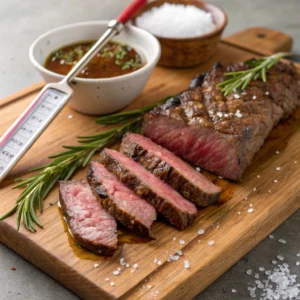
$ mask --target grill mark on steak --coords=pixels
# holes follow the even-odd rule
[[[101,164],[93,160],[88,167],[87,178],[90,185],[94,193],[98,198],[103,208],[120,222],[124,226],[138,234],[144,237],[154,239],[154,237],[151,232],[150,228],[153,222],[156,218],[156,210],[147,202],[138,196],[121,182]]]
[[[132,133],[127,133],[123,138],[120,151],[138,162],[157,177],[162,180],[180,193],[185,198],[193,202],[200,207],[205,207],[214,203],[218,200],[221,190],[207,179],[203,175],[196,171],[189,165],[176,156],[171,152],[164,148],[156,144],[149,139],[140,135]]]
[[[197,209],[192,203],[185,199],[168,185],[164,183],[133,160],[123,154],[111,149],[104,149],[100,155],[100,161],[108,170],[114,174],[126,185],[133,190],[139,195],[150,202],[156,209],[162,215],[173,225],[178,229],[183,230],[193,223],[196,217]]]
[[[216,85],[224,80],[224,73],[234,71],[243,70],[248,67],[241,63],[230,65],[226,67],[218,66],[207,73],[201,83],[179,95],[181,105],[169,108],[163,105],[154,109],[145,116],[142,130],[143,134],[162,146],[167,148],[177,155],[197,165],[224,177],[229,179],[240,180],[245,169],[251,162],[253,156],[260,148],[272,129],[280,120],[288,117],[300,103],[300,77],[293,64],[287,64],[280,62],[268,71],[268,80],[265,84],[262,80],[251,81],[246,90],[240,93],[235,92],[225,97],[221,91]]]
[[[59,194],[61,207],[70,231],[76,243],[86,249],[98,255],[112,256],[117,249],[117,225],[115,219],[106,212],[92,192],[89,185],[86,181],[61,181],[59,184]]]

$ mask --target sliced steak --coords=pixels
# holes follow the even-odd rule
[[[183,230],[193,223],[197,212],[195,205],[185,199],[168,185],[160,180],[140,165],[127,156],[114,150],[108,149],[104,149],[100,155],[100,161],[106,168],[117,176],[125,185],[134,190],[137,194],[146,199],[173,225],[178,229]]]
[[[143,134],[162,146],[167,148],[175,154],[197,165],[224,177],[229,179],[240,180],[246,167],[250,164],[253,156],[260,148],[272,129],[281,119],[286,118],[292,113],[300,103],[300,77],[293,65],[279,62],[267,72],[268,79],[266,83],[259,79],[251,82],[247,89],[242,92],[235,92],[225,96],[216,85],[223,81],[225,72],[241,70],[249,68],[242,63],[223,67],[219,64],[210,71],[194,79],[190,89],[171,99],[165,104],[154,109],[145,116],[142,130]]]
[[[168,150],[160,146],[143,136],[132,133],[127,133],[124,137],[120,148],[122,152],[131,157],[136,161],[140,163],[149,171],[179,192],[183,197],[193,202],[200,207],[204,207],[213,204],[218,200],[221,189],[215,185],[201,174],[195,170],[188,164]]]
[[[138,234],[148,238],[154,238],[150,230],[151,225],[156,218],[156,213],[155,208],[148,203],[148,202],[137,195],[120,181],[100,163],[92,161],[88,169],[88,176],[87,174],[88,181],[94,192],[97,196],[102,206],[123,225],[131,230],[135,231]]]
[[[89,184],[85,181],[61,181],[59,185],[60,201],[61,207],[69,228],[77,244],[98,255],[112,256],[117,249],[117,227],[116,220],[104,210],[91,190]]]

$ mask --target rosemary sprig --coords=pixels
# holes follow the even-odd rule
[[[17,212],[17,229],[19,230],[22,221],[27,230],[34,232],[36,231],[36,226],[43,228],[36,214],[37,208],[42,214],[43,210],[43,201],[49,193],[58,180],[68,180],[77,169],[85,167],[91,158],[97,151],[101,151],[102,149],[111,145],[117,141],[127,132],[139,132],[142,122],[144,114],[164,102],[171,97],[168,97],[155,104],[146,106],[141,108],[126,112],[114,114],[97,119],[96,123],[103,124],[119,124],[118,126],[96,135],[78,137],[78,141],[79,145],[75,146],[62,146],[68,150],[48,157],[53,160],[48,164],[32,171],[38,171],[40,172],[30,177],[17,179],[20,183],[13,188],[24,188],[23,192],[19,196],[14,207],[2,217],[0,219],[3,220]]]
[[[217,87],[220,87],[225,96],[226,96],[235,90],[245,90],[249,84],[252,80],[256,80],[260,78],[265,82],[267,81],[267,71],[275,65],[281,58],[286,57],[292,54],[289,52],[280,52],[273,55],[254,60],[248,60],[244,63],[252,68],[243,71],[231,72],[226,73],[223,75],[232,77],[226,80],[225,80],[217,85]]]

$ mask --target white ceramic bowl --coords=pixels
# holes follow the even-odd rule
[[[74,92],[69,104],[73,109],[86,114],[97,115],[110,113],[122,109],[132,101],[140,94],[156,64],[160,56],[160,45],[157,39],[152,35],[146,31],[131,25],[126,25],[122,32],[112,40],[128,44],[143,54],[147,62],[145,66],[131,73],[125,75],[109,78],[92,79],[76,78],[71,86]],[[87,40],[97,40],[104,32],[107,28],[108,21],[93,21],[67,25],[47,32],[38,38],[31,46],[29,52],[29,56],[31,61],[46,82],[57,82],[61,80],[63,76],[48,70],[44,66],[45,61],[49,54],[55,50],[69,44]]]

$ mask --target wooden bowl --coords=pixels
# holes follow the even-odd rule
[[[133,25],[136,25],[135,19],[146,11],[154,7],[158,7],[165,3],[172,3],[189,5],[193,5],[211,13],[213,20],[217,27],[212,31],[206,34],[189,38],[168,38],[155,35],[161,44],[161,57],[158,64],[163,66],[177,68],[190,67],[204,62],[210,59],[214,53],[223,31],[227,24],[227,16],[225,12],[216,6],[197,0],[156,0],[147,3],[138,11],[132,21]]]

